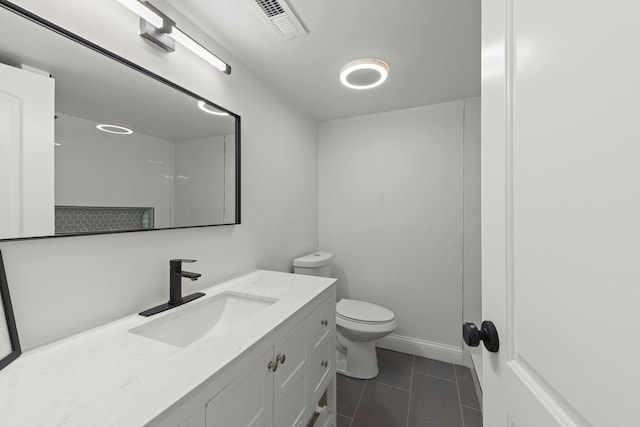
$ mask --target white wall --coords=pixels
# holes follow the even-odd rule
[[[178,257],[199,259],[190,269],[204,274],[201,280],[184,284],[187,293],[257,267],[290,272],[290,259],[318,249],[318,200],[317,125],[273,92],[248,69],[179,14],[161,2],[153,2],[176,20],[179,26],[230,63],[233,69],[231,76],[224,75],[184,49],[168,54],[154,48],[138,36],[138,18],[115,1],[58,0],[54,2],[35,0],[18,0],[17,4],[228,108],[242,116],[242,225],[131,233],[114,235],[44,239],[0,243],[4,259],[21,342],[26,349],[90,328],[163,302],[168,298],[168,259]]]
[[[479,326],[482,321],[481,309],[482,304],[481,295],[481,195],[480,168],[480,97],[475,97],[464,101],[464,204],[463,296],[463,322],[472,322]],[[476,365],[481,362],[482,347],[469,347],[463,346],[465,351],[475,355],[474,361]],[[480,376],[482,371],[478,366],[476,370]],[[465,363],[469,364],[468,358]]]
[[[176,142],[174,150],[174,215],[173,226],[202,225],[225,222],[225,136],[212,137]]]
[[[95,122],[64,114],[57,113],[55,124],[56,142],[61,145],[55,147],[55,205],[78,206],[144,207],[154,207],[154,228],[170,227],[171,201],[171,159],[172,142],[136,132],[129,135],[118,135],[97,130]]]
[[[338,279],[338,296],[364,300],[385,306],[396,314],[398,325],[394,335],[408,338],[396,340],[409,345],[395,348],[461,362],[462,277],[463,177],[463,101],[453,102],[346,119],[323,122],[319,126],[320,180],[320,249],[335,253],[334,273]]]

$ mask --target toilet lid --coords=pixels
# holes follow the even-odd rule
[[[394,318],[394,313],[386,308],[370,303],[356,300],[342,299],[336,304],[336,314],[342,317],[361,322],[370,322],[374,323],[379,322],[391,322]]]

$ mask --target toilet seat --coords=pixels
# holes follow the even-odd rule
[[[346,299],[341,299],[336,305],[336,315],[338,319],[342,319],[346,323],[356,323],[374,325],[387,324],[395,320],[395,316],[393,312],[383,307],[370,303],[362,301]]]
[[[339,330],[342,328],[345,334],[347,334],[358,340],[377,339],[390,333],[396,328],[396,323],[395,319],[389,322],[377,322],[379,323],[361,322],[355,321],[338,316],[336,318],[336,324]]]
[[[336,304],[336,324],[339,331],[353,340],[358,341],[365,341],[378,339],[392,332],[396,327],[396,321],[394,313],[386,308],[362,301],[343,299]]]

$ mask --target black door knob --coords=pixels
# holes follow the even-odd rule
[[[462,329],[464,342],[469,346],[474,347],[479,345],[480,340],[482,340],[486,349],[490,352],[497,352],[499,348],[499,342],[497,330],[494,324],[490,321],[483,321],[480,330],[478,330],[477,326],[473,323],[468,322],[463,325]]]

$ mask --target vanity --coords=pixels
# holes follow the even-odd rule
[[[205,297],[151,317],[133,315],[92,330],[26,353],[0,373],[0,410],[3,425],[18,426],[53,425],[76,426],[100,425],[111,426],[233,427],[248,426],[336,426],[335,339],[335,279],[258,270],[204,290]]]

